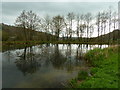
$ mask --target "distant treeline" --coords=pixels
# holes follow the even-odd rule
[[[75,40],[83,42],[88,42],[92,41],[103,42],[107,40],[108,40],[108,42],[112,40],[116,40],[117,37],[118,39],[118,35],[115,33],[120,31],[114,31],[112,34],[112,29],[116,30],[118,26],[117,21],[118,23],[118,19],[117,16],[118,16],[117,12],[113,12],[111,7],[108,10],[99,12],[94,16],[90,13],[89,12],[85,14],[76,14],[72,12],[68,13],[67,16],[58,15],[51,17],[48,15],[47,15],[44,17],[40,17],[32,11],[27,11],[23,10],[21,14],[17,18],[15,22],[15,26],[10,26],[2,24],[3,37],[2,40],[4,41],[19,40],[23,40],[27,41],[31,40],[46,41],[52,41],[63,40],[67,40],[72,41],[70,40]],[[94,32],[96,32],[98,37],[97,38],[93,38],[92,36]],[[109,35],[105,33],[109,31]],[[75,35],[76,37],[76,38],[74,37]]]
[[[111,39],[109,40],[113,41],[117,42],[115,41],[120,40],[120,30],[114,30],[114,31],[104,35],[100,35],[102,36],[92,38],[91,36],[91,38],[73,37],[72,38],[62,37],[59,38],[59,41],[63,41],[67,42],[71,41],[70,42],[74,41],[79,42],[86,42],[88,40],[90,42],[99,42],[97,41],[102,42],[108,42],[109,38],[109,34],[111,37],[110,37]],[[0,32],[2,31],[2,37],[2,41],[25,41],[26,39],[25,40],[25,35],[23,33],[23,28],[12,26],[7,25],[3,24],[2,25],[2,30],[1,29]],[[43,32],[33,31],[32,30],[30,31],[34,34],[34,38],[32,38],[32,41],[56,41],[57,37],[56,39],[56,36]]]

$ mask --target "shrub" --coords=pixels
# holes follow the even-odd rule
[[[80,71],[78,74],[78,78],[76,79],[81,80],[83,80],[87,78],[88,76],[88,72],[84,71]]]

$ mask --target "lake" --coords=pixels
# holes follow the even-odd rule
[[[13,49],[11,50],[9,49],[1,53],[0,54],[1,56],[2,54],[2,87],[5,88],[57,88],[64,88],[67,84],[70,79],[75,78],[80,70],[84,70],[88,72],[89,74],[89,67],[88,67],[86,62],[83,57],[84,54],[88,51],[94,48],[105,48],[109,46],[107,45],[95,45],[77,44],[40,44],[42,45],[38,45],[30,47],[25,47],[21,49]]]

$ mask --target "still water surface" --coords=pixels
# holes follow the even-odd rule
[[[5,88],[57,88],[64,88],[64,87],[70,79],[71,79],[77,76],[77,74],[80,70],[84,70],[89,71],[88,68],[89,68],[83,58],[83,54],[84,54],[91,49],[96,48],[104,48],[109,46],[107,45],[91,45],[81,44],[83,45],[75,44],[43,44],[39,45],[30,47],[25,47],[22,49],[7,50],[7,51],[1,53],[2,55],[2,76],[3,74],[2,81],[2,87]]]

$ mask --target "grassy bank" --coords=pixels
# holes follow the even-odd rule
[[[79,72],[77,77],[76,78],[71,80],[70,82],[70,86],[73,88],[118,88],[118,84],[119,78],[118,80],[119,75],[118,70],[118,48],[120,48],[120,46],[111,47],[103,49],[96,49],[92,50],[87,53],[86,53],[85,57],[91,67],[89,74],[87,71],[81,71]]]

